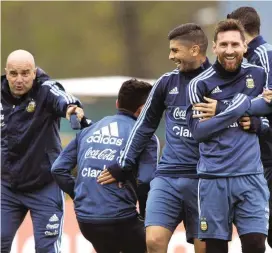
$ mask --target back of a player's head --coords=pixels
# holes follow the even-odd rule
[[[198,45],[200,49],[200,53],[205,56],[208,45],[208,39],[206,35],[200,26],[194,23],[187,23],[179,26],[175,28],[171,31],[169,32],[168,37],[169,40],[178,40],[185,41],[191,43],[191,45]]]
[[[218,34],[222,32],[234,31],[238,31],[240,33],[242,41],[244,42],[245,40],[245,32],[244,28],[239,20],[231,19],[225,19],[227,20],[220,21],[217,25],[215,29],[214,36],[214,42],[216,42],[218,38]]]
[[[260,27],[261,25],[260,21],[260,17],[255,9],[251,7],[241,7],[228,14],[227,17],[229,19],[236,19],[240,21],[244,28],[246,33],[247,33],[252,36],[256,36],[259,35],[260,31]]]
[[[118,94],[118,105],[120,109],[124,109],[134,113],[137,111],[140,106],[144,105],[149,94],[152,88],[152,85],[146,82],[137,80],[138,79],[131,79],[124,82],[121,87]]]

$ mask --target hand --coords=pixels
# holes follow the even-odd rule
[[[244,129],[242,130],[249,130],[251,126],[251,121],[250,117],[246,116],[242,117],[241,117],[239,121],[240,126]]]
[[[98,178],[97,177],[97,182],[101,184],[101,185],[108,184],[115,182],[116,182],[116,180],[110,173],[107,169],[104,169],[100,174]]]
[[[207,97],[204,97],[204,100],[208,103],[200,103],[194,104],[192,109],[196,111],[202,112],[200,114],[194,115],[193,114],[193,118],[201,118],[200,121],[201,122],[205,121],[213,117],[216,113],[217,100],[212,99]]]
[[[272,101],[272,90],[264,89],[263,93],[262,94],[264,98],[264,99],[267,103],[271,103]]]
[[[67,109],[66,115],[66,119],[69,120],[70,120],[70,116],[75,113],[76,114],[79,121],[81,121],[84,116],[84,112],[82,108],[81,108],[76,105],[70,105]]]

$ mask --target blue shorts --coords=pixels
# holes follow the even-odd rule
[[[271,166],[269,167],[265,167],[264,170],[264,174],[267,181],[268,187],[270,192],[269,207],[271,211],[272,209],[272,168]],[[272,230],[272,211],[270,212],[269,225],[269,229]]]
[[[63,220],[64,194],[54,182],[39,190],[31,192],[25,192],[13,191],[8,187],[2,184],[1,185],[1,252],[6,253],[10,252],[11,244],[16,232],[24,219],[28,211],[30,211],[30,215],[33,223],[34,236],[35,242],[35,248],[37,253],[56,253],[60,252],[60,245],[62,232]]]
[[[146,209],[146,213],[145,226],[161,226],[173,232],[182,220],[183,220],[186,231],[187,242],[193,243],[193,239],[197,238],[198,226],[198,219],[197,196],[198,179],[184,178],[173,178],[162,176],[157,176],[151,182],[151,188],[149,192]]]
[[[269,192],[266,181],[263,174],[259,174],[257,175],[238,176],[236,177],[211,179],[199,179],[199,238],[202,239],[213,238],[211,239],[231,240],[232,234],[232,223],[234,223],[237,229],[239,236],[250,233],[261,233],[267,235],[268,231],[269,205]]]

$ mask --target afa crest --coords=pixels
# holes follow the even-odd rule
[[[208,224],[206,220],[207,219],[202,217],[200,221],[200,227],[201,231],[206,232],[208,229]]]
[[[26,109],[27,111],[27,112],[31,113],[35,111],[36,107],[36,104],[34,100],[32,99],[29,103]]]
[[[246,80],[246,84],[247,88],[250,88],[251,89],[255,87],[254,81],[252,77],[252,75],[247,75]]]

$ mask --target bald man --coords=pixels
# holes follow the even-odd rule
[[[6,253],[10,252],[12,241],[17,230],[29,210],[33,222],[35,243],[35,249],[37,253],[52,253],[60,252],[60,243],[63,220],[63,193],[53,180],[50,172],[51,166],[61,151],[61,144],[59,134],[60,118],[66,116],[68,107],[81,105],[79,101],[71,95],[66,93],[60,83],[51,80],[41,69],[36,69],[34,58],[30,53],[24,50],[16,50],[8,56],[5,70],[6,74],[1,77],[1,139],[1,234],[1,252]]]

